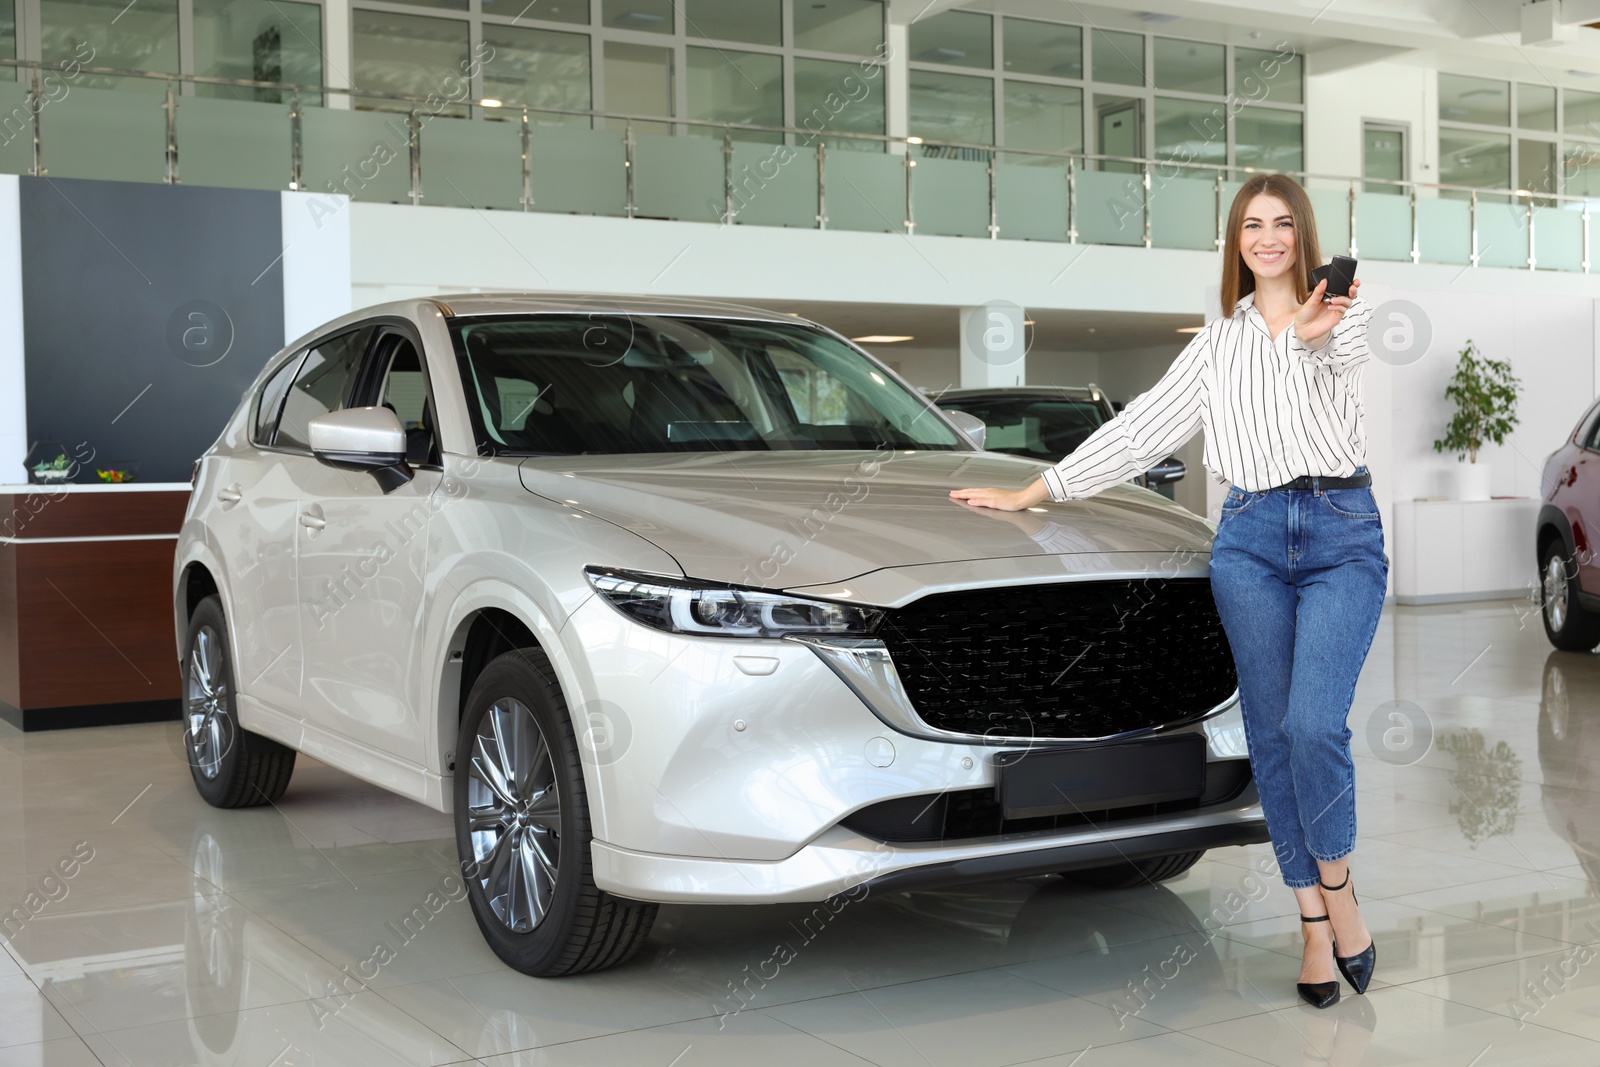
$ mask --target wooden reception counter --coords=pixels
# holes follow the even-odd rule
[[[0,486],[0,717],[25,731],[179,718],[180,687],[172,608],[171,573],[175,543],[191,490],[187,484]]]

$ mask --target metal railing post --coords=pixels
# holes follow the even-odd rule
[[[635,218],[636,212],[634,162],[635,141],[634,140],[632,123],[630,119],[625,126],[624,146],[625,150],[625,167],[626,189],[625,214],[627,218]]]
[[[1349,227],[1348,256],[1356,259],[1358,254],[1357,244],[1357,184],[1353,179],[1350,184],[1348,196],[1349,204]]]
[[[1480,262],[1479,232],[1477,222],[1477,194],[1475,188],[1469,195],[1469,213],[1471,240],[1470,262],[1474,268],[1478,267]]]
[[[987,177],[988,181],[988,203],[989,213],[988,232],[991,240],[997,239],[999,231],[997,212],[997,186],[996,153],[991,151],[988,155]]]
[[[1152,185],[1151,164],[1147,161],[1142,164],[1142,206],[1143,228],[1143,247],[1148,248],[1152,247],[1152,224],[1151,213]]]
[[[913,171],[916,164],[908,144],[905,159],[904,173],[905,177],[905,189],[906,215],[904,225],[906,234],[914,234],[913,177]]]
[[[825,141],[819,140],[817,146],[817,213],[816,218],[819,230],[826,230],[828,220],[826,206],[826,146]]]
[[[1590,213],[1588,203],[1586,202],[1581,216],[1582,222],[1582,269],[1586,274],[1591,272],[1591,252]]]
[[[303,190],[303,171],[302,112],[299,92],[292,95],[289,115],[291,127],[291,165],[290,190]]]
[[[731,131],[725,129],[723,141],[724,171],[724,185],[725,207],[722,221],[724,225],[731,225],[733,221],[733,145],[731,139]]]
[[[28,93],[29,108],[31,112],[33,161],[31,173],[35,176],[43,176],[47,173],[42,162],[41,115],[44,100],[40,91],[39,73],[35,70],[31,79],[31,87]]]
[[[168,79],[163,107],[166,114],[166,183],[171,184],[179,184],[178,156],[178,149],[176,135],[176,112],[178,104],[174,91],[174,83]]]
[[[408,114],[406,122],[408,129],[408,143],[410,163],[410,198],[413,206],[420,205],[422,198],[422,165],[420,135],[421,125],[415,108]]]
[[[1527,195],[1526,216],[1528,231],[1527,270],[1534,271],[1536,264],[1535,221],[1535,203],[1531,192]]]
[[[1076,174],[1075,159],[1069,156],[1067,170],[1067,183],[1068,187],[1067,206],[1067,235],[1069,244],[1077,244],[1079,235],[1076,225],[1077,217]]]
[[[1226,222],[1224,215],[1223,200],[1223,171],[1219,169],[1214,172],[1215,178],[1214,184],[1216,232],[1214,244],[1217,251],[1222,252],[1226,245],[1226,236],[1225,232]]]
[[[1420,263],[1419,201],[1416,188],[1413,184],[1410,188],[1411,245],[1410,258],[1413,264]]]
[[[522,192],[521,201],[524,211],[531,211],[534,202],[532,194],[531,173],[531,133],[528,109],[523,106],[520,127],[521,171]]]

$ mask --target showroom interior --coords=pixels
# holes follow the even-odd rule
[[[0,411],[0,1065],[641,1065],[1600,1064],[1600,425],[1600,0],[0,0]],[[1370,984],[1319,1010],[1298,993],[1304,912],[1265,828],[1236,674],[1207,582],[1210,547],[1243,510],[1202,429],[1091,495],[1000,511],[951,499],[963,487],[1022,488],[1153,390],[1184,352],[1256,312],[1222,305],[1231,204],[1256,175],[1287,174],[1304,187],[1322,257],[1357,260],[1368,352],[1351,374],[1375,516],[1331,512],[1382,529],[1386,590],[1346,716],[1357,843],[1348,863],[1378,962]]]

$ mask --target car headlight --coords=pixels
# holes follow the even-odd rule
[[[711,582],[673,578],[594,566],[584,569],[588,581],[607,601],[634,620],[667,632],[726,637],[776,638],[792,634],[824,634],[857,635],[871,633],[884,615],[880,609],[793,597],[789,595],[743,589]]]

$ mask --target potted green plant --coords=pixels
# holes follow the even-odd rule
[[[53,459],[43,460],[33,464],[30,469],[33,480],[39,484],[59,484],[68,481],[74,473],[72,461],[64,451],[56,455]]]
[[[1478,453],[1485,443],[1501,444],[1518,421],[1516,411],[1520,382],[1512,372],[1509,362],[1484,358],[1470,339],[1460,352],[1456,370],[1445,390],[1445,395],[1456,407],[1443,437],[1432,442],[1435,452],[1457,454],[1456,499],[1483,500],[1490,498],[1490,473],[1488,464],[1476,464]]]

